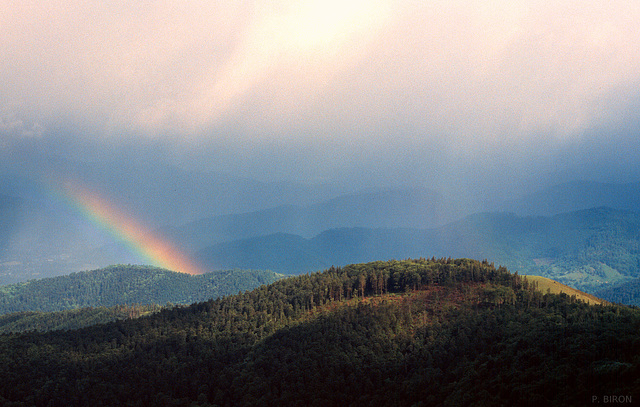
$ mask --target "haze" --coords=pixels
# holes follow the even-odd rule
[[[27,196],[24,184],[58,186],[79,180],[154,226],[183,223],[201,217],[261,209],[283,204],[308,204],[345,193],[372,189],[417,188],[459,196],[467,208],[483,202],[510,199],[545,186],[579,180],[619,183],[639,182],[640,42],[640,4],[632,1],[370,1],[296,0],[239,2],[223,1],[1,1],[0,6],[0,169],[3,175],[2,194]]]

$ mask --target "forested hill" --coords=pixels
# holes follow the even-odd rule
[[[88,307],[142,304],[187,304],[253,289],[263,284],[271,283],[278,278],[277,274],[267,271],[243,270],[223,270],[194,276],[149,266],[123,265],[116,265],[90,271],[73,273],[68,275],[31,281],[0,287],[0,315],[11,312],[26,311],[57,311]]]
[[[567,295],[543,294],[528,280],[486,262],[444,259],[373,262],[330,269],[324,272],[287,278],[245,293],[159,312],[148,317],[111,323],[68,332],[30,333],[0,336],[0,405],[146,406],[151,405],[194,406],[276,405],[369,406],[496,406],[587,405],[615,394],[627,402],[640,400],[638,338],[640,310],[616,306],[589,305]]]

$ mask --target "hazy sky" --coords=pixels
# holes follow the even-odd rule
[[[246,1],[114,0],[110,1],[0,0],[0,151],[8,161],[17,147],[94,160],[107,157],[134,145],[137,149],[159,151],[181,165],[268,179],[289,178],[314,181],[352,181],[362,185],[418,183],[426,186],[509,185],[536,180],[590,179],[614,182],[640,180],[639,158],[640,72],[640,1],[532,1],[260,0]]]

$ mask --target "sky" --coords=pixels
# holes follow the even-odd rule
[[[117,0],[102,2],[78,0],[0,0],[0,155],[6,168],[53,156],[89,162],[108,160],[124,152],[165,160],[189,170],[222,172],[262,180],[291,180],[314,183],[347,183],[357,187],[413,185],[435,188],[458,188],[504,194],[518,187],[583,179],[607,182],[639,182],[640,88],[640,1],[559,1],[265,0],[241,1]]]

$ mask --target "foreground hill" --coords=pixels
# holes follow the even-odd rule
[[[640,397],[640,359],[638,355],[639,310],[615,306],[591,306],[568,295],[542,294],[530,281],[484,262],[468,260],[420,260],[369,263],[330,269],[322,273],[287,278],[249,292],[161,312],[145,317],[77,330],[0,336],[0,402],[4,405],[146,406],[151,405],[194,406],[274,405],[371,406],[451,405],[458,406],[520,405],[586,405],[614,394],[631,401]]]
[[[225,270],[194,276],[149,266],[117,265],[95,270],[73,273],[68,275],[31,281],[0,287],[0,315],[11,312],[28,311],[39,311],[43,312],[75,309],[85,307],[110,307],[127,304],[156,304],[163,305],[167,303],[186,304],[232,294],[251,289],[274,281],[279,277],[274,273],[266,271],[242,270]]]
[[[267,269],[287,274],[318,270],[333,265],[371,261],[381,258],[405,258],[423,255],[464,257],[479,259],[489,258],[523,274],[544,276],[588,292],[594,292],[601,288],[640,277],[640,214],[607,208],[595,208],[547,217],[522,217],[507,213],[489,213],[477,214],[435,229],[342,228],[325,231],[310,239],[299,236],[281,233],[213,245],[197,253],[203,263],[228,267]]]

